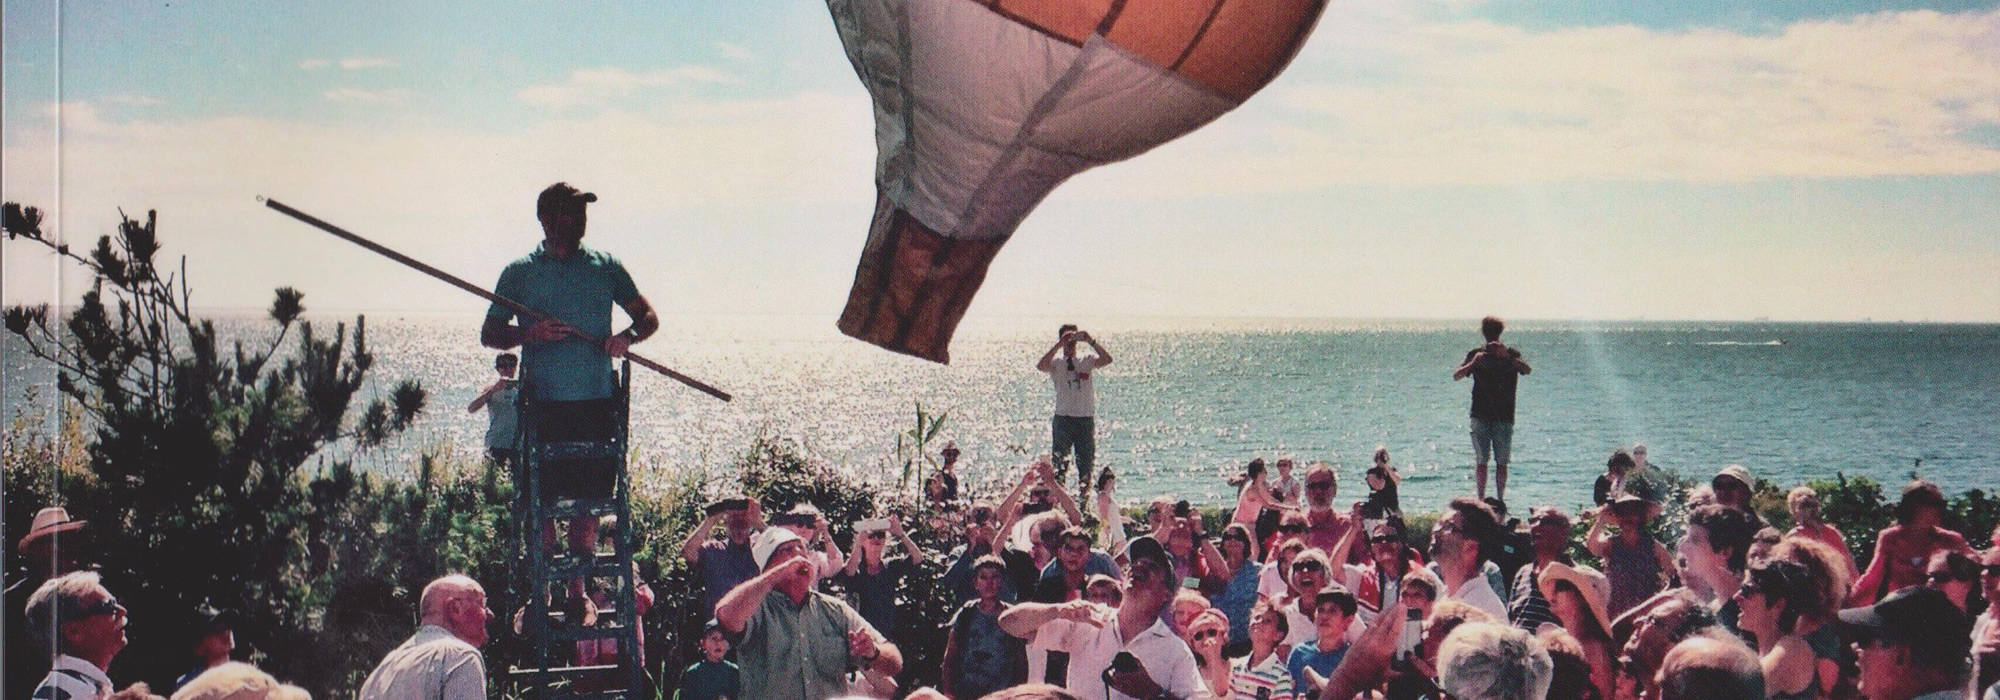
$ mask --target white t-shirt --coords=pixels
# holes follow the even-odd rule
[[[1074,370],[1070,369],[1070,363],[1059,354],[1051,362],[1049,373],[1055,392],[1054,415],[1074,417],[1094,417],[1095,409],[1093,371],[1100,366],[1101,359],[1095,355],[1075,357]]]
[[[1488,613],[1494,621],[1503,624],[1508,618],[1505,604],[1494,591],[1483,575],[1478,575],[1467,579],[1458,589],[1444,596],[1444,599],[1457,600]]]
[[[1189,700],[1212,700],[1212,696],[1199,674],[1194,655],[1185,642],[1171,632],[1163,622],[1157,620],[1129,641],[1120,639],[1115,612],[1107,611],[1099,619],[1101,627],[1060,619],[1045,623],[1037,632],[1037,639],[1053,634],[1060,650],[1070,653],[1066,690],[1082,698],[1106,698],[1110,700],[1138,700],[1105,686],[1102,675],[1120,651],[1128,651],[1140,661],[1150,677],[1173,697]]]

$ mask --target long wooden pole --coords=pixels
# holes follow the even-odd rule
[[[267,207],[431,276],[494,303],[499,304],[528,319],[537,320],[548,318],[546,314],[466,281],[462,279],[279,202],[259,196]],[[636,364],[655,371],[695,389],[726,402],[733,398],[730,394],[703,382],[633,353],[627,352],[625,357]],[[602,347],[604,340],[579,333],[580,336]]]

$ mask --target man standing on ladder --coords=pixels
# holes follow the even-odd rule
[[[500,351],[520,347],[523,383],[533,413],[519,418],[531,421],[542,442],[598,441],[611,438],[616,433],[612,359],[624,356],[628,347],[652,335],[658,329],[658,317],[616,257],[582,246],[586,225],[586,205],[598,198],[559,181],[543,190],[537,199],[537,215],[545,237],[539,248],[505,267],[493,292],[547,315],[526,325],[515,325],[516,312],[497,302],[489,308],[481,333],[481,343]],[[541,474],[544,498],[609,497],[616,485],[617,462],[580,461],[556,473]],[[611,306],[623,308],[633,325],[614,336],[611,332]],[[571,528],[595,531],[596,517],[576,517]],[[585,338],[606,338],[600,346]]]

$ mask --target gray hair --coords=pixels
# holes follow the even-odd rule
[[[1460,700],[1544,700],[1553,677],[1553,661],[1543,645],[1525,630],[1491,623],[1468,623],[1458,627],[1440,645],[1438,656],[1439,683],[1447,693]]]
[[[97,572],[80,571],[47,580],[30,595],[24,609],[30,638],[39,648],[52,654],[63,652],[62,634],[57,630],[60,623],[82,605],[85,597],[101,587],[101,577]]]
[[[1762,665],[1756,654],[1739,639],[1718,629],[1711,629],[1691,637],[1677,645],[1666,654],[1657,680],[1663,700],[1760,700],[1766,697]]]
[[[229,662],[203,672],[172,695],[172,700],[312,700],[307,692],[295,686],[283,684],[270,675],[247,663]]]

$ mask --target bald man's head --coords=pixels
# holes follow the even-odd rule
[[[1762,666],[1756,654],[1740,640],[1712,631],[1689,638],[1672,648],[1665,657],[1659,676],[1660,696],[1665,700],[1762,700],[1765,696]]]
[[[480,584],[468,576],[453,574],[436,579],[426,586],[422,594],[420,603],[422,624],[442,627],[457,637],[475,646],[482,646],[487,640],[486,623],[492,616],[486,605],[486,595]]]

